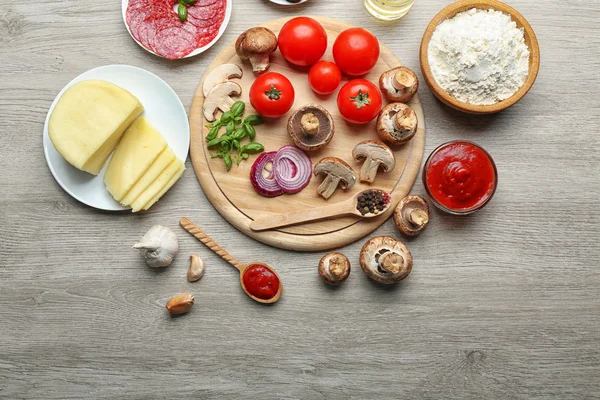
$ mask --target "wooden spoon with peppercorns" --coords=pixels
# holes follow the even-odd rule
[[[378,189],[370,189],[358,193],[349,199],[341,202],[325,206],[299,211],[284,214],[272,215],[268,217],[256,219],[250,224],[250,228],[255,231],[261,231],[323,219],[328,219],[341,216],[350,215],[355,215],[360,217],[369,218],[375,217],[386,211],[390,205],[390,195],[385,191]]]

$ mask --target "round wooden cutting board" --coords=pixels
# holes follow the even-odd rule
[[[244,76],[238,82],[243,90],[241,100],[246,102],[245,116],[254,113],[248,99],[249,89],[255,77],[249,64],[240,60],[232,42],[222,51],[208,67],[195,93],[190,112],[191,138],[190,152],[192,164],[203,190],[217,211],[238,229],[250,237],[276,247],[299,251],[318,251],[339,247],[353,242],[369,234],[389,218],[398,202],[409,193],[418,174],[424,151],[425,137],[425,127],[423,110],[417,94],[409,104],[416,112],[419,123],[418,132],[408,144],[393,147],[396,158],[396,168],[388,173],[379,172],[372,188],[379,188],[391,193],[392,205],[387,212],[375,218],[367,219],[352,216],[303,224],[270,231],[254,232],[248,227],[254,219],[280,213],[309,209],[342,201],[371,186],[358,182],[351,189],[344,191],[339,188],[329,200],[322,199],[315,191],[323,178],[314,176],[308,186],[297,194],[266,198],[256,193],[249,180],[249,172],[257,155],[251,155],[249,159],[227,172],[222,159],[211,157],[204,138],[208,132],[203,114],[203,102],[202,83],[207,74],[220,64],[233,63],[243,68]],[[293,111],[308,103],[320,103],[334,116],[335,134],[329,145],[319,151],[308,153],[314,164],[325,156],[335,156],[343,159],[350,164],[358,175],[361,164],[352,159],[352,149],[358,142],[368,139],[378,139],[374,121],[366,125],[353,125],[346,122],[339,114],[336,103],[336,93],[329,96],[320,96],[313,93],[308,84],[307,70],[295,67],[285,61],[278,51],[271,55],[271,71],[280,72],[290,79],[295,88],[296,96],[292,110],[282,117],[255,127],[257,132],[255,141],[263,144],[266,151],[275,151],[286,144],[293,144],[286,131],[287,120]],[[312,17],[322,23],[328,34],[328,49],[323,58],[332,61],[331,48],[338,34],[353,26],[340,21],[324,17]],[[382,72],[402,64],[382,43],[379,63],[365,78],[377,83]],[[282,26],[289,18],[283,18],[262,24],[277,34]]]

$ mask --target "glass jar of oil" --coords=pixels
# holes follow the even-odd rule
[[[414,4],[414,0],[364,0],[364,5],[368,12],[378,19],[391,21],[398,19],[406,15],[410,10]]]

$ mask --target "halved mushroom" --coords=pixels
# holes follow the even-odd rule
[[[269,55],[277,49],[277,38],[271,30],[263,27],[255,27],[243,32],[238,38],[235,46],[237,55],[243,60],[249,60],[255,73],[261,73],[267,70],[270,66],[270,62]]]
[[[405,278],[409,275],[412,269],[412,255],[405,245],[392,237],[386,236],[376,236],[367,241],[361,250],[360,257],[360,261],[361,267],[367,276],[376,281],[385,284],[391,284],[396,283]]]
[[[345,191],[356,183],[356,176],[351,166],[341,159],[336,157],[325,157],[316,164],[313,171],[315,176],[322,174],[326,174],[325,178],[317,190],[318,194],[327,199],[334,193],[339,184]]]
[[[204,116],[209,123],[216,119],[215,115],[218,109],[224,112],[229,111],[234,102],[231,98],[231,95],[240,96],[242,91],[241,87],[236,83],[231,81],[227,81],[216,86],[209,92],[204,101]]]
[[[327,254],[320,260],[318,269],[320,277],[327,283],[331,285],[338,285],[345,281],[349,275],[351,270],[351,266],[347,257],[341,253],[333,252]]]
[[[203,83],[203,93],[206,97],[210,91],[216,86],[229,80],[233,78],[241,78],[243,74],[242,70],[238,65],[234,64],[224,64],[217,67],[208,74]]]
[[[380,76],[379,85],[383,94],[389,102],[397,102],[406,103],[414,96],[418,89],[418,79],[415,73],[407,67],[401,66],[385,72]]]
[[[416,114],[412,108],[405,104],[401,103],[391,103],[382,109],[377,120],[377,132],[381,139],[387,142],[398,145],[410,141],[417,131],[418,123]]]
[[[292,114],[288,121],[287,130],[289,135],[296,146],[306,151],[314,151],[322,148],[330,142],[334,134],[334,123],[332,117],[328,111],[320,105],[316,104],[307,104]]]
[[[386,145],[380,141],[370,140],[365,140],[356,145],[353,150],[353,156],[356,161],[364,160],[362,167],[359,174],[359,178],[361,182],[374,183],[379,167],[385,172],[392,171],[395,167],[395,157],[393,151]]]
[[[429,206],[425,199],[417,195],[411,195],[402,199],[394,211],[394,221],[398,229],[404,234],[408,236],[416,236],[422,232],[427,226],[429,222]]]

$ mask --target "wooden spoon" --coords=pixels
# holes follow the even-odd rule
[[[377,214],[373,213],[368,213],[364,215],[357,208],[358,202],[358,198],[361,194],[379,189],[369,189],[358,193],[354,196],[344,201],[329,205],[320,207],[283,214],[272,215],[268,217],[260,218],[256,219],[250,224],[250,228],[255,231],[261,231],[271,229],[307,222],[347,215],[354,215],[366,218],[372,218],[380,215],[386,211],[390,205],[389,199],[383,210],[380,210]]]
[[[240,273],[240,284],[245,293],[251,298],[259,303],[268,304],[275,303],[281,297],[283,289],[283,284],[278,274],[269,265],[259,262],[254,262],[247,264],[241,264],[209,237],[196,225],[192,221],[185,217],[180,220],[180,226],[190,233],[210,249],[236,268]],[[262,299],[255,296],[250,293],[245,286],[243,279],[245,271],[250,267],[256,265],[263,266],[273,273],[279,279],[279,287],[277,293],[272,298],[266,299]]]

